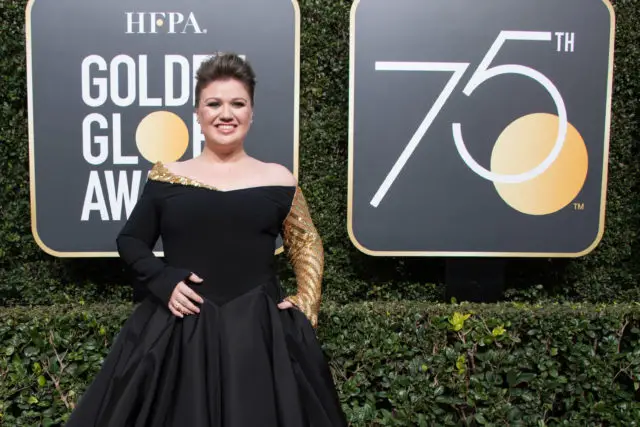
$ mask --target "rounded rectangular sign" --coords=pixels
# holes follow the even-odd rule
[[[590,252],[600,241],[604,227],[613,61],[614,19],[612,4],[602,0],[531,1],[493,0],[394,0],[355,0],[351,15],[348,226],[351,241],[363,252],[373,255],[439,256],[579,256]]]
[[[299,59],[300,18],[297,0],[187,0],[178,2],[165,0],[126,1],[122,0],[30,0],[26,10],[32,232],[40,248],[53,255],[73,257],[96,256],[117,256],[115,238],[135,205],[153,162],[182,160],[200,155],[204,140],[195,116],[194,105],[195,73],[201,62],[217,52],[234,51],[248,60],[256,71],[255,120],[244,144],[248,153],[264,161],[281,163],[297,176]]]

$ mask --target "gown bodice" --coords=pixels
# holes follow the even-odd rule
[[[309,289],[317,288],[322,275],[322,249],[319,237],[310,220],[306,219],[306,204],[296,206],[296,200],[303,200],[298,186],[268,185],[223,191],[189,178],[172,173],[159,161],[153,167],[134,210],[117,239],[118,249],[125,262],[134,269],[137,278],[150,292],[166,302],[177,282],[187,279],[192,272],[204,280],[198,284],[187,282],[196,292],[218,304],[223,304],[270,280],[274,280],[276,244],[278,236],[282,236],[294,266],[305,264],[316,270],[315,277],[310,278],[314,283]],[[164,261],[154,256],[152,249],[160,237],[163,245]],[[304,311],[313,316],[313,307],[304,307],[305,301],[296,301]],[[319,303],[318,295],[310,295],[313,306]]]

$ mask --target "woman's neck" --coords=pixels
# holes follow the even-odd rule
[[[202,160],[213,163],[234,163],[243,159],[248,156],[244,149],[241,145],[237,147],[223,147],[219,149],[213,149],[205,144],[202,152],[200,156]]]

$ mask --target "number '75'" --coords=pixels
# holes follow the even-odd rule
[[[556,87],[545,75],[532,68],[517,64],[508,64],[489,67],[501,47],[507,40],[530,41],[552,41],[552,32],[510,31],[501,31],[464,88],[463,93],[469,97],[476,88],[489,79],[504,74],[518,74],[531,78],[544,87],[555,103],[559,119],[559,129],[556,141],[550,153],[541,163],[531,170],[517,174],[500,174],[489,171],[476,162],[469,153],[463,139],[460,123],[452,123],[452,134],[458,152],[468,167],[481,177],[494,182],[505,183],[520,183],[534,178],[544,172],[556,160],[563,146],[567,130],[567,114],[563,99]],[[380,203],[403,168],[452,93],[470,64],[458,62],[390,62],[376,61],[375,69],[381,71],[445,71],[453,73],[451,77],[416,131],[369,203],[376,208]]]

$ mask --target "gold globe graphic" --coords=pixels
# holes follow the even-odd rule
[[[571,203],[580,192],[586,179],[588,168],[588,155],[584,140],[575,127],[568,123],[566,137],[561,151],[555,162],[541,174],[530,180],[520,183],[494,183],[496,189],[502,199],[513,208],[523,213],[533,215],[545,215],[557,212]],[[559,119],[556,115],[544,113],[535,113],[518,118],[508,125],[499,136],[493,149],[491,160],[491,171],[500,174],[519,174],[535,168],[549,155],[555,143],[558,132]]]
[[[189,140],[189,134],[187,126],[181,118],[174,113],[165,111],[156,111],[143,118],[136,129],[135,138],[138,150],[145,159],[152,163],[160,161],[164,163],[177,161],[182,157],[188,148]]]

